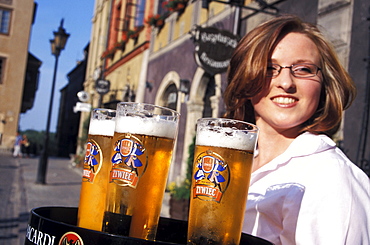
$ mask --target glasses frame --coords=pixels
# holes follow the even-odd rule
[[[289,68],[292,75],[297,78],[308,78],[312,77],[317,76],[318,72],[322,69],[321,68],[314,64],[308,63],[303,63],[293,64],[289,66],[282,66],[278,64],[272,63],[271,62],[268,66],[268,67],[272,66],[276,66],[280,68],[277,71],[276,69],[277,73],[276,75],[267,75],[267,77],[272,78],[274,78],[281,74],[282,69]],[[311,75],[305,76],[301,76],[294,73],[293,68],[294,67],[299,66],[302,65],[308,65],[312,66],[316,68],[316,72],[312,73]]]

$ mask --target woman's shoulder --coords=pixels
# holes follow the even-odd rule
[[[370,179],[359,167],[346,156],[341,149],[337,147],[334,141],[326,135],[317,135],[306,133],[299,139],[300,142],[304,142],[305,147],[311,148],[310,150],[306,149],[304,150],[307,154],[301,157],[295,158],[292,159],[292,164],[301,164],[305,166],[307,171],[317,173],[315,174],[317,182],[323,179],[326,183],[330,182],[339,184],[340,183],[357,183],[370,192]]]
[[[313,178],[310,176],[315,176],[317,182],[321,181],[326,182],[330,179],[335,182],[348,181],[355,180],[368,186],[369,180],[367,175],[356,165],[338,148],[333,140],[327,136],[308,133],[303,133],[294,140],[285,152],[252,174],[252,181],[257,181],[258,179],[271,177],[284,180],[289,179],[300,182],[304,182],[304,180],[311,182]]]

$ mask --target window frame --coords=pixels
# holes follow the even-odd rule
[[[6,65],[6,61],[7,61],[6,57],[0,56],[0,84],[4,84],[5,71]]]
[[[0,34],[3,35],[9,35],[10,33],[11,24],[12,14],[12,10],[7,8],[1,7],[0,8]],[[8,13],[9,14],[7,19],[4,21],[3,17],[4,13]],[[6,31],[3,31],[4,26],[6,29]],[[6,21],[8,22],[4,24],[3,22],[7,22]]]
[[[137,27],[139,27],[144,26],[145,22],[145,14],[146,4],[146,0],[137,0],[135,12],[134,26]]]

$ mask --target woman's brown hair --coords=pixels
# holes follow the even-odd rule
[[[275,46],[286,35],[292,32],[304,34],[316,44],[320,54],[320,64],[323,80],[323,87],[319,105],[314,115],[303,125],[302,132],[322,133],[332,136],[339,128],[343,114],[343,110],[349,107],[355,97],[356,91],[352,80],[341,64],[332,45],[324,37],[315,25],[301,21],[298,17],[290,15],[284,15],[270,20],[258,26],[242,38],[235,50],[230,62],[228,73],[228,85],[224,94],[224,99],[227,109],[225,117],[237,119],[255,123],[254,110],[249,99],[261,92],[264,88],[268,89],[269,85],[269,81],[266,77],[266,68]]]

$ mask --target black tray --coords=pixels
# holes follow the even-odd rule
[[[127,245],[167,244],[186,244],[187,228],[187,222],[185,221],[166,218],[160,218],[156,237],[157,241],[150,241],[129,237],[110,234],[82,228],[76,226],[77,222],[77,216],[78,208],[70,207],[39,207],[31,211],[25,239],[25,245],[43,244],[48,245]],[[272,243],[250,235],[242,233],[240,245],[271,245]],[[78,244],[75,240],[79,240]]]

